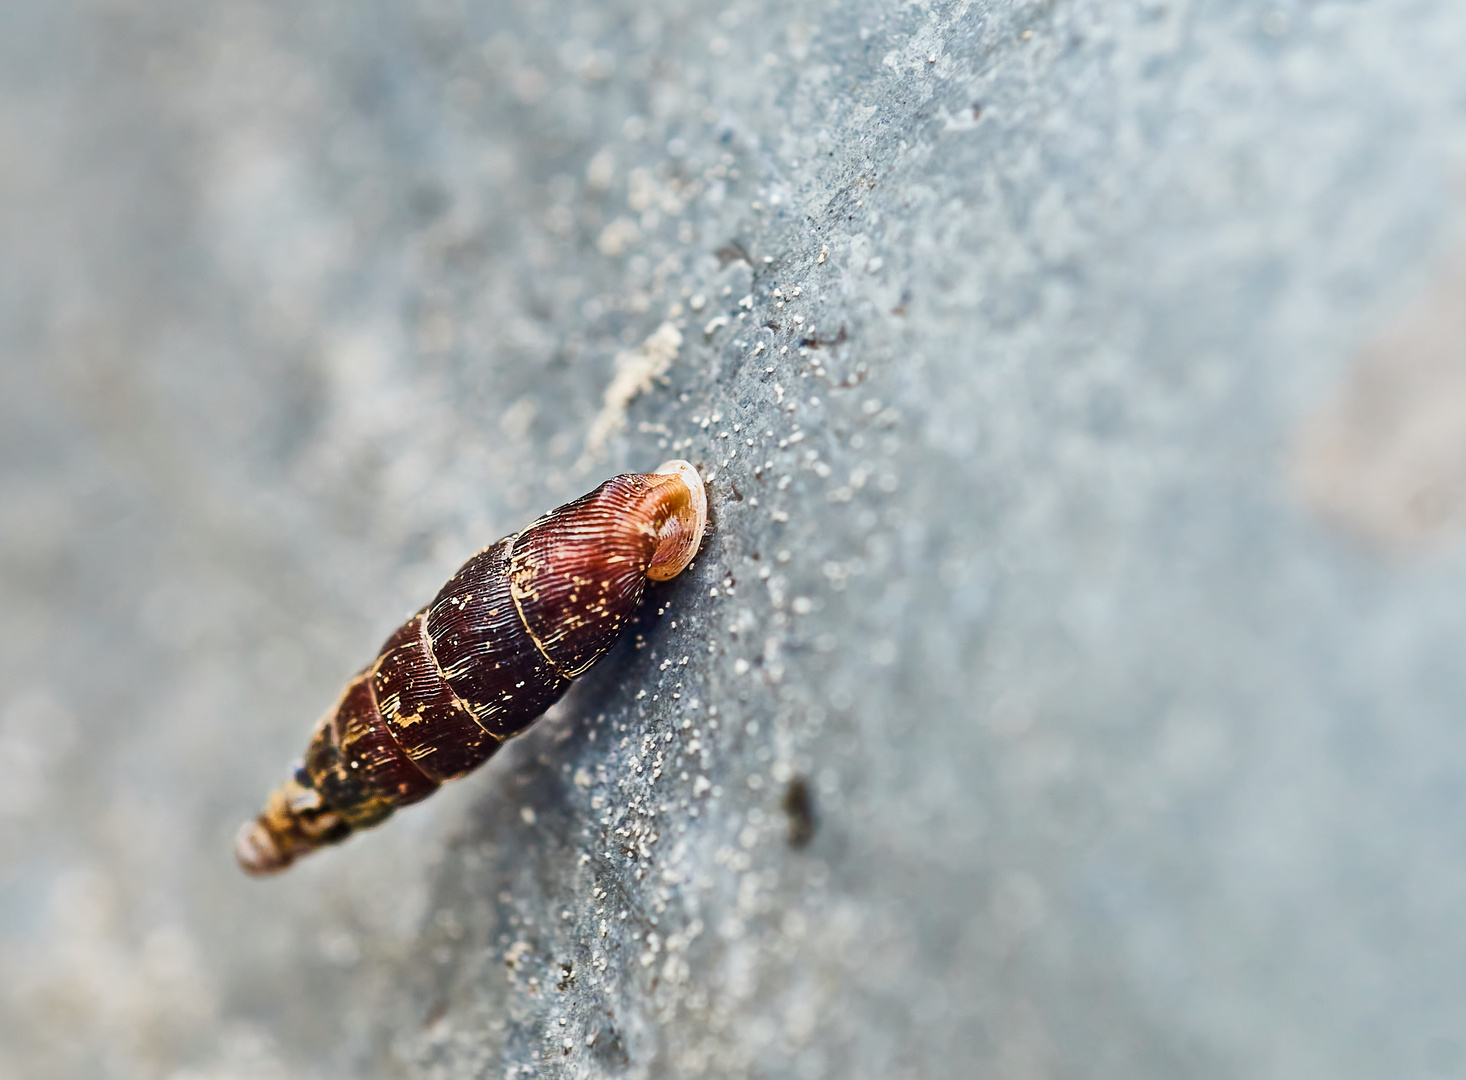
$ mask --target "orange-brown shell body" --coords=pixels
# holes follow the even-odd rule
[[[615,642],[638,606],[647,579],[664,580],[681,572],[695,555],[706,521],[706,496],[701,479],[690,464],[673,460],[651,474],[623,474],[475,555],[446,583],[435,598],[389,637],[372,663],[355,677],[316,727],[299,769],[270,797],[262,814],[241,829],[235,853],[246,872],[260,874],[282,870],[303,854],[370,826],[481,765],[509,738],[525,729]]]

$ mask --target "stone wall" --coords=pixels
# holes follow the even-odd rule
[[[0,15],[0,1078],[673,1077],[1425,1077],[1466,1070],[1463,833],[1466,425],[1460,190],[1466,135],[1466,7],[1444,0],[1355,3],[626,2],[8,0]],[[715,528],[691,572],[655,590],[636,629],[552,714],[482,770],[375,831],[264,882],[241,877],[229,847],[348,675],[470,553],[618,471],[648,469],[674,453],[697,462],[710,484]],[[661,378],[612,382],[675,340]]]

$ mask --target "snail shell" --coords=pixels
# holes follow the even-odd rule
[[[372,663],[353,678],[317,725],[296,773],[270,795],[263,813],[241,828],[235,847],[239,864],[249,874],[277,873],[302,855],[374,824],[483,764],[506,740],[527,728],[612,646],[635,611],[647,580],[669,580],[686,568],[699,548],[707,517],[706,489],[693,465],[674,459],[650,474],[622,474],[475,555],[456,572],[433,599],[389,637]]]

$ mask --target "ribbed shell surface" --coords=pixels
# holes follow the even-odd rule
[[[488,733],[445,679],[424,626],[426,608],[398,629],[383,646],[373,674],[378,707],[391,734],[419,769],[439,782],[462,776],[487,760],[497,749],[501,740]]]
[[[592,666],[613,644],[639,604],[661,523],[645,508],[651,488],[643,476],[623,475],[606,482],[593,492],[530,525],[515,541],[508,576],[513,596],[530,635],[564,678],[573,678]]]
[[[502,738],[517,734],[562,696],[570,684],[548,662],[527,632],[510,592],[509,557],[517,538],[509,537],[471,559],[449,580],[427,610],[427,634],[435,657],[453,692],[465,701],[480,725]]]
[[[420,771],[405,755],[381,719],[369,671],[363,673],[349,684],[329,719],[319,726],[306,754],[305,769],[325,803],[338,810],[353,827],[360,828],[386,817],[394,807],[420,800],[439,785]]]

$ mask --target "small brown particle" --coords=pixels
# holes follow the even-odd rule
[[[782,807],[788,819],[788,844],[797,849],[807,846],[817,830],[817,820],[813,803],[813,796],[806,778],[794,777],[787,785],[782,802]]]

